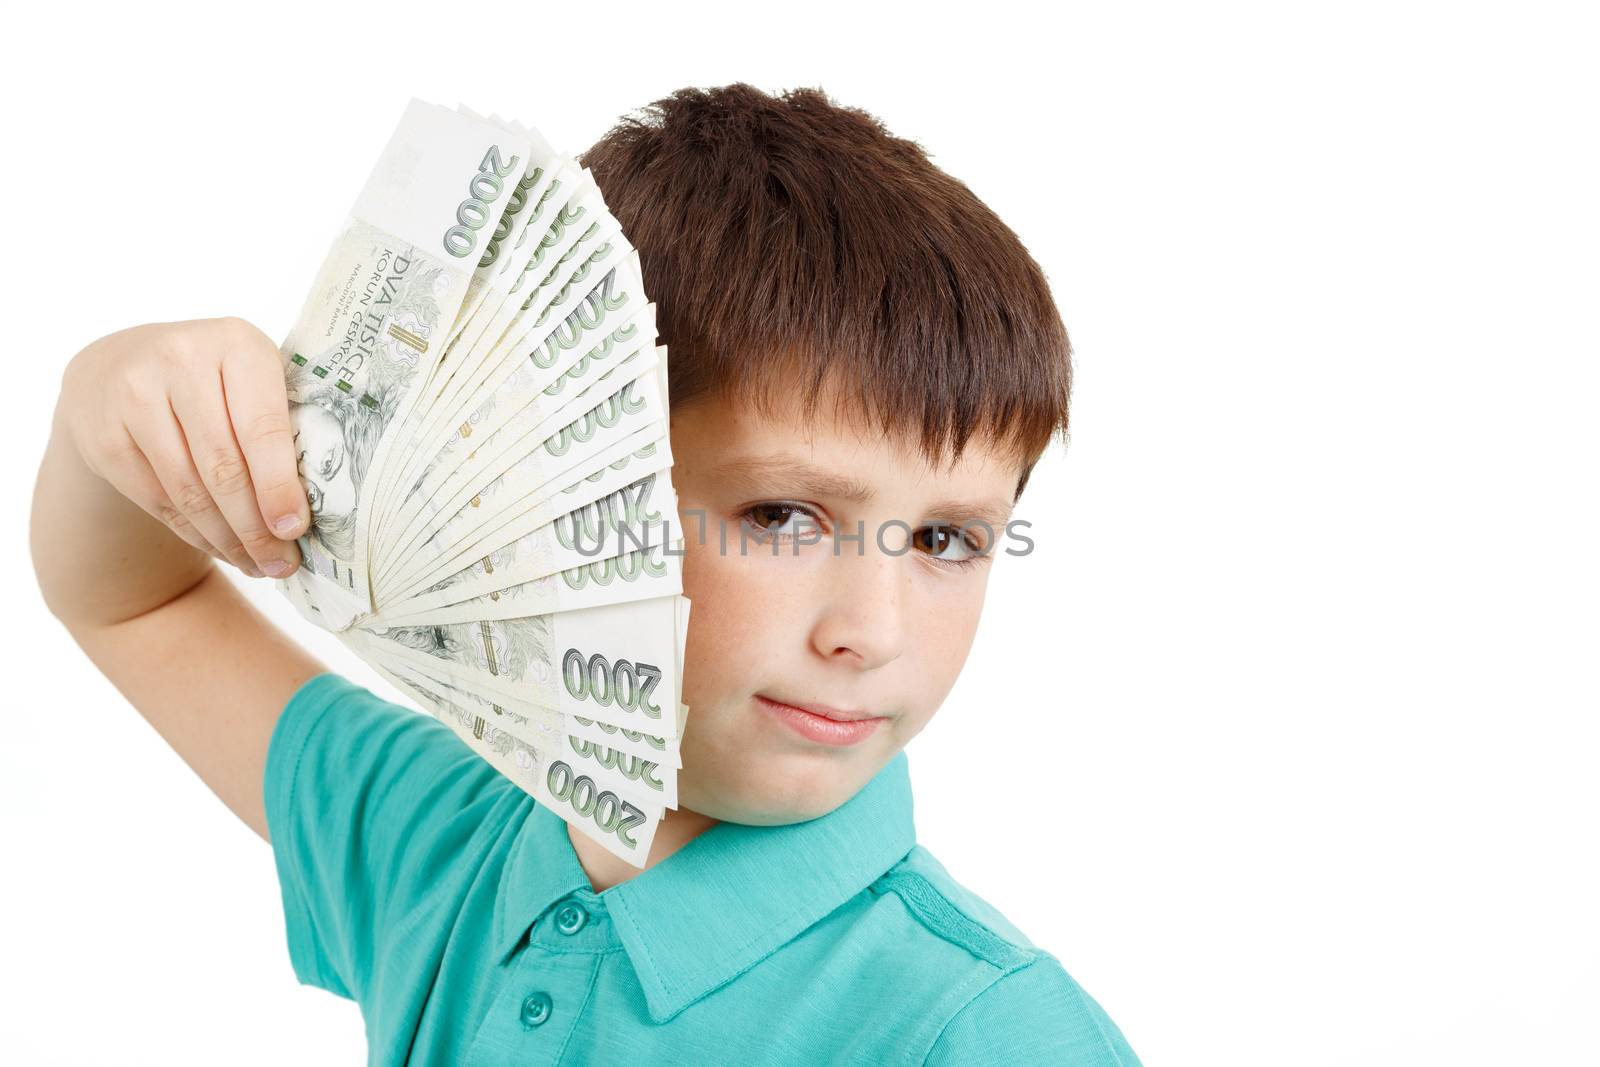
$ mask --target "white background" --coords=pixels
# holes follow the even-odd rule
[[[1017,231],[1048,274],[1078,353],[1073,442],[1045,458],[1021,502],[1038,550],[998,566],[974,652],[949,702],[910,750],[920,838],[958,877],[1001,909],[1100,1000],[1147,1064],[1600,1063],[1600,863],[1596,852],[1597,280],[1596,35],[1572,4],[1094,5],[1071,7],[805,5],[314,5],[50,5],[7,16],[3,187],[8,384],[1,545],[15,572],[6,607],[4,968],[0,1042],[8,1062],[35,1064],[355,1063],[366,1054],[356,1007],[293,979],[271,855],[103,679],[44,608],[27,561],[27,505],[64,363],[94,337],[140,322],[237,313],[282,337],[335,230],[410,96],[516,115],[576,152],[625,112],[687,84],[817,85],[922,144]],[[310,629],[270,587],[231,572],[266,610],[338,670],[389,698],[397,695],[333,638]]]

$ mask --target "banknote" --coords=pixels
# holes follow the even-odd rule
[[[385,548],[386,559],[402,558],[425,530],[434,530],[496,478],[511,472],[530,489],[543,485],[648,422],[663,417],[665,409],[658,366],[660,353],[653,344],[623,357],[621,361],[590,361],[585,379],[570,388],[550,387],[540,393],[540,399],[523,408],[519,416],[478,442],[447,471],[441,464],[426,471],[399,509]],[[374,568],[381,580],[393,571],[380,563]]]
[[[616,744],[614,738],[594,739],[590,731],[579,728],[569,718],[552,714],[550,721],[533,722],[516,716],[481,695],[452,685],[392,661],[379,660],[375,662],[394,675],[443,698],[483,720],[476,732],[494,726],[511,735],[516,742],[550,755],[567,759],[601,786],[642,804],[676,807],[676,766],[665,762],[662,753],[636,752],[633,746]]]
[[[500,335],[501,324],[492,320],[487,324],[467,322],[457,342],[441,355],[423,392],[424,402],[408,414],[404,434],[408,442],[427,446],[464,413],[463,405],[469,404],[473,388],[508,364],[514,366],[530,349],[526,347],[506,347]],[[526,305],[542,313],[548,310],[557,312],[547,327],[542,324],[533,338],[541,341],[558,328],[615,265],[625,260],[632,248],[619,239],[602,242],[590,255],[597,262],[571,261],[565,256],[549,267],[549,276],[556,284],[536,286]],[[389,496],[409,485],[416,472],[416,465],[431,454],[427,448],[412,449],[410,458],[385,474],[380,491],[387,512],[390,507]],[[589,248],[578,244],[583,232],[564,224],[567,214],[557,211],[545,240],[533,245],[542,250],[547,244],[571,254]],[[615,219],[607,221],[604,233],[616,235]],[[389,537],[386,522],[378,527],[378,537]],[[490,305],[479,307],[479,318]]]
[[[502,587],[454,604],[415,609],[397,608],[386,609],[367,621],[367,627],[457,623],[477,621],[506,621],[525,616],[550,614],[681,593],[682,539],[629,550],[609,558],[589,560],[549,575]]]
[[[448,505],[438,513],[450,518],[431,521],[420,528],[396,574],[380,584],[388,601],[397,601],[426,588],[497,549],[517,541],[556,517],[670,465],[671,454],[666,417],[657,418],[597,450],[585,449],[589,457],[545,482],[538,479],[547,475],[541,456],[526,457],[518,466],[491,476],[488,482],[451,514]]]
[[[429,365],[429,350],[442,342],[452,326],[487,237],[493,233],[531,152],[528,140],[498,126],[413,99],[324,260],[298,318],[281,346],[297,460],[309,499],[313,523],[299,542],[304,565],[293,577],[329,616],[350,617],[373,610],[369,578],[366,510],[372,506],[378,472],[397,441],[387,428],[414,407],[422,391],[413,385]]]
[[[502,620],[350,629],[343,634],[354,646],[371,650],[488,697],[518,714],[537,714],[537,709],[551,709],[669,738],[677,736],[676,708],[681,696],[679,656],[674,639],[674,596]]]
[[[652,473],[571,511],[507,544],[494,549],[415,595],[387,604],[380,614],[383,619],[405,621],[406,617],[441,610],[456,611],[463,602],[473,601],[490,614],[484,617],[505,617],[528,613],[511,609],[529,585],[549,575],[601,562],[614,561],[627,554],[663,545],[663,553],[681,555],[683,542],[676,495],[669,481],[660,473]],[[620,560],[618,568],[632,565]]]
[[[569,316],[571,329],[558,330],[527,357],[506,366],[472,395],[470,412],[439,429],[418,432],[414,457],[401,480],[411,483],[397,498],[403,502],[395,508],[403,528],[440,483],[449,481],[469,458],[476,461],[481,446],[496,449],[525,435],[525,431],[502,435],[498,432],[514,422],[525,428],[530,422],[543,422],[578,395],[589,395],[620,372],[621,365],[645,358],[656,359],[654,309],[648,304],[620,322],[607,315],[602,289],[595,292]]]
[[[303,618],[324,629],[535,801],[631,864],[644,866],[658,825],[677,805],[682,736],[690,721],[682,677],[691,604],[682,591],[683,534],[671,471],[669,362],[644,285],[641,261],[588,169],[518,120],[412,100],[327,253],[282,350],[299,473],[314,517],[301,543],[302,568],[277,585]]]
[[[419,701],[438,710],[435,716],[448,725],[458,738],[503,775],[535,799],[614,854],[637,866],[643,866],[666,806],[626,798],[597,784],[592,776],[581,771],[559,753],[551,753],[530,747],[473,712],[410,680],[375,667],[400,689],[411,691]]]

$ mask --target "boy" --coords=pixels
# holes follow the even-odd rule
[[[256,575],[298,562],[294,540],[309,518],[292,457],[278,353],[272,340],[236,318],[138,327],[94,342],[69,365],[35,500],[32,549],[46,600],[95,662],[232,809],[272,844],[280,877],[291,960],[300,979],[361,1003],[374,1063],[1138,1063],[1117,1028],[1053,958],[958,883],[914,839],[904,745],[929,722],[965,662],[1010,512],[1044,446],[1067,425],[1071,352],[1042,273],[1009,228],[913,145],[812,89],[771,96],[744,84],[675,93],[616,126],[582,158],[637,249],[670,359],[672,471],[686,544],[683,593],[695,604],[686,652],[680,805],[661,824],[643,872],[609,855],[496,773],[435,720],[381,700],[320,664],[264,620],[206,558],[208,552]]]

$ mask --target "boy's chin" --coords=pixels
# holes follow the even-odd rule
[[[856,794],[887,761],[868,753],[861,753],[867,760],[814,759],[799,753],[762,753],[758,759],[742,760],[733,772],[705,771],[680,778],[680,805],[723,822],[762,826],[784,825],[807,821],[829,814]]]

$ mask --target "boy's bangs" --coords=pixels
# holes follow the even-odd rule
[[[623,119],[582,156],[640,258],[670,362],[670,401],[678,405],[717,392],[767,409],[816,414],[825,395],[833,395],[833,413],[916,443],[931,463],[958,457],[974,438],[1016,457],[1021,468],[1017,494],[1053,435],[1067,439],[1071,378],[1071,347],[1043,272],[1016,236],[967,186],[933,165],[918,144],[892,135],[867,112],[835,105],[819,89],[799,88],[775,97],[740,82],[715,89],[683,89]]]
[[[989,449],[1021,470],[1030,467],[1054,431],[1050,416],[982,397],[974,404],[927,387],[934,375],[895,376],[884,372],[883,364],[837,355],[820,355],[828,350],[808,344],[776,353],[723,362],[702,356],[702,363],[713,363],[725,371],[707,388],[731,402],[746,405],[758,415],[836,422],[864,435],[883,435],[918,453],[933,468],[956,463],[970,446]],[[673,402],[687,405],[691,400],[673,389]],[[1007,410],[1017,411],[1016,417],[1007,418]]]

